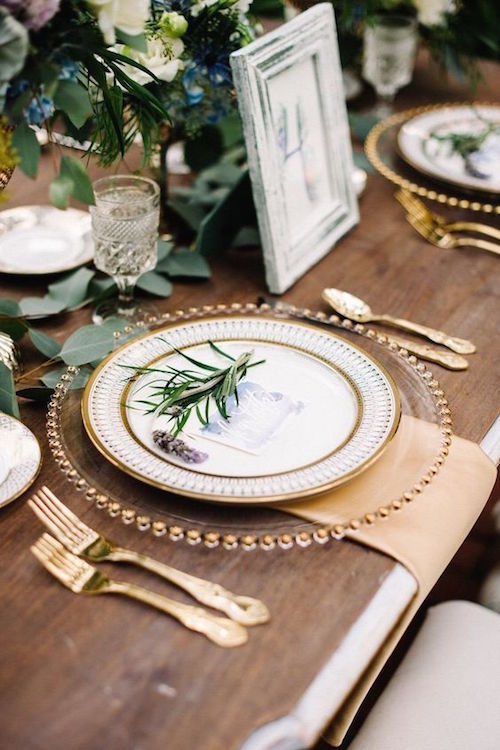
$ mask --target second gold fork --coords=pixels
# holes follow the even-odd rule
[[[400,189],[395,194],[396,199],[407,211],[411,215],[418,220],[428,224],[438,233],[442,233],[462,231],[473,232],[484,235],[493,239],[500,240],[500,231],[491,225],[462,220],[449,222],[443,217],[430,210],[418,197],[407,191]]]
[[[247,631],[239,624],[229,619],[213,615],[200,608],[181,603],[134,584],[110,579],[95,567],[73,554],[49,534],[44,533],[31,548],[32,553],[47,570],[65,586],[75,593],[82,593],[95,595],[104,594],[118,594],[141,601],[169,615],[183,624],[186,628],[204,635],[210,640],[220,646],[230,648],[242,645],[248,641]]]
[[[437,232],[436,229],[411,214],[407,214],[406,219],[421,236],[436,247],[447,249],[452,249],[462,247],[467,247],[481,249],[500,256],[500,244],[480,239],[456,235],[452,232]]]
[[[221,611],[242,625],[250,626],[265,623],[270,619],[269,610],[263,602],[255,598],[234,594],[218,584],[196,577],[131,550],[117,545],[86,525],[55,496],[48,487],[44,486],[27,501],[33,511],[45,525],[68,550],[93,562],[107,561],[132,563],[155,573],[181,588],[202,604]]]

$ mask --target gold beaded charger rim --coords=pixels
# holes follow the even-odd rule
[[[468,198],[463,195],[455,196],[434,187],[429,187],[416,180],[410,179],[385,163],[380,154],[380,144],[383,137],[392,128],[399,128],[407,121],[419,115],[451,107],[467,106],[468,102],[449,102],[412,108],[394,114],[376,124],[370,131],[365,141],[365,154],[375,169],[384,177],[397,186],[419,196],[451,207],[493,214],[500,214],[500,205]],[[474,102],[479,106],[493,106],[489,102]]]
[[[340,540],[349,532],[354,532],[363,527],[368,527],[397,513],[417,498],[434,479],[447,458],[452,439],[452,418],[447,399],[438,381],[426,365],[406,350],[396,345],[389,337],[361,324],[355,324],[351,320],[303,308],[293,307],[290,315],[275,311],[268,305],[234,303],[230,305],[207,306],[150,317],[145,321],[136,324],[137,331],[143,331],[146,325],[156,326],[164,323],[191,319],[221,313],[226,314],[273,315],[280,319],[313,318],[320,322],[327,322],[387,347],[405,363],[421,380],[431,397],[440,432],[440,446],[424,472],[415,483],[386,504],[368,511],[362,516],[349,519],[337,524],[309,523],[311,530],[300,530],[293,534],[288,528],[282,532],[275,529],[253,533],[197,528],[195,524],[170,523],[160,518],[137,514],[134,508],[128,508],[109,494],[104,494],[87,479],[70,460],[64,448],[61,429],[61,417],[64,400],[79,369],[70,365],[61,377],[49,402],[47,413],[47,437],[55,462],[71,484],[98,508],[127,525],[133,525],[141,532],[150,532],[157,537],[165,537],[172,541],[183,540],[192,547],[201,544],[210,549],[221,547],[228,550],[240,548],[249,551],[257,549],[270,550],[275,548],[290,549],[295,546],[306,547],[313,543],[324,544],[332,539]],[[115,338],[120,339],[121,333],[115,332]],[[129,327],[127,333],[133,332],[133,327]]]

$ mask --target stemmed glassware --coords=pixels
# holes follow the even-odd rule
[[[392,105],[397,91],[411,81],[416,55],[418,40],[417,21],[415,17],[392,14],[376,17],[374,24],[366,27],[364,34],[363,78],[374,86],[378,100],[374,112],[383,118],[392,113]]]
[[[108,317],[120,317],[132,322],[142,319],[146,311],[138,307],[134,299],[134,288],[139,276],[155,267],[157,260],[157,246],[160,211],[160,190],[158,184],[150,179],[138,176],[116,175],[99,179],[94,183],[95,205],[90,208],[95,249],[94,261],[97,268],[112,276],[118,288],[118,298],[106,300],[96,308],[93,318],[95,323],[101,323]]]

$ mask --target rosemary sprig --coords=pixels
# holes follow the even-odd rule
[[[227,402],[233,395],[239,404],[238,390],[237,386],[245,376],[250,368],[263,364],[265,360],[250,362],[254,351],[244,352],[236,359],[209,340],[208,343],[212,350],[232,363],[225,367],[218,367],[196,359],[172,346],[162,338],[158,338],[174,351],[199,370],[188,369],[182,370],[169,365],[163,368],[122,365],[135,371],[132,377],[148,373],[159,373],[162,377],[158,377],[143,386],[150,389],[150,393],[144,399],[136,399],[136,403],[144,405],[146,414],[167,415],[174,424],[172,434],[175,438],[183,429],[193,410],[201,424],[205,425],[209,423],[210,400],[213,399],[219,414],[228,421]]]
[[[474,133],[462,133],[452,132],[445,134],[440,134],[433,132],[429,133],[431,138],[440,142],[449,142],[451,151],[458,154],[465,160],[473,153],[479,150],[489,136],[493,133],[500,132],[500,124],[490,121],[483,117],[479,112],[474,109],[474,113],[479,120],[484,123],[485,127],[480,132]]]

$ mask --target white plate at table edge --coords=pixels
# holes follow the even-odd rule
[[[72,270],[88,263],[93,260],[94,254],[94,245],[91,237],[90,224],[90,216],[88,212],[78,209],[70,207],[64,210],[62,210],[50,205],[42,205],[30,204],[30,205],[7,208],[0,211],[0,273],[3,274],[24,276],[25,275],[41,276],[45,275],[61,273]],[[2,239],[11,231],[15,231],[15,228],[2,231],[2,218],[6,213],[13,214],[23,212],[36,211],[65,215],[65,217],[71,221],[71,217],[78,216],[80,223],[83,219],[88,217],[89,226],[87,231],[88,239],[84,240],[85,244],[85,252],[75,261],[67,264],[52,267],[48,270],[38,270],[32,267],[23,269],[23,267],[17,268],[11,265],[6,265],[2,263],[1,254]]]
[[[90,440],[101,454],[112,464],[125,473],[145,483],[174,494],[194,499],[227,504],[249,505],[277,503],[281,501],[300,500],[325,492],[353,478],[366,469],[379,458],[396,433],[399,426],[401,414],[401,403],[397,387],[392,377],[385,368],[376,358],[351,342],[328,331],[319,331],[317,327],[302,321],[292,321],[260,316],[256,318],[207,316],[194,321],[177,321],[147,332],[124,344],[103,360],[93,373],[85,389],[81,402],[81,412],[85,429]],[[373,453],[353,469],[338,477],[308,488],[301,487],[285,493],[280,493],[253,495],[223,495],[220,491],[211,493],[201,492],[160,481],[137,470],[123,461],[112,452],[98,434],[92,422],[91,408],[89,404],[93,388],[101,374],[116,358],[135,344],[150,337],[153,339],[165,331],[205,322],[234,322],[237,319],[258,321],[277,324],[285,323],[293,328],[307,330],[343,345],[370,364],[385,379],[387,390],[392,401],[392,409],[389,428],[383,440]],[[171,462],[166,455],[161,455],[147,447],[127,427],[122,415],[122,397],[127,387],[122,378],[122,387],[120,393],[120,425],[131,439],[136,447],[144,451],[144,456],[151,455],[168,466],[196,474],[190,465]],[[269,477],[260,475],[236,477],[214,476],[222,481],[228,479],[252,480],[271,479],[281,476],[284,472],[279,472]],[[345,380],[350,380],[340,366],[330,365],[334,369],[338,371]],[[329,453],[328,459],[333,455],[337,455],[347,446],[343,445]],[[205,339],[179,348],[188,348],[206,343]],[[241,342],[251,340],[242,336],[232,341]],[[298,352],[308,353],[305,349],[296,348]],[[202,471],[196,476],[206,476]],[[225,340],[214,338],[215,342]],[[272,343],[264,340],[261,343]],[[317,356],[309,352],[312,357]]]
[[[31,440],[38,450],[38,457],[36,467],[30,471],[22,485],[17,487],[13,493],[8,498],[0,499],[0,509],[6,506],[18,498],[33,484],[40,472],[42,465],[42,452],[40,444],[38,440],[31,430],[19,420],[0,411],[0,422],[6,420],[12,423],[23,432],[25,438]],[[8,482],[12,467],[9,466],[7,475],[4,481],[0,485],[0,489],[7,480]],[[0,424],[0,436],[3,430]]]
[[[472,193],[476,192],[492,196],[500,196],[500,188],[481,186],[476,178],[474,183],[445,174],[437,168],[433,170],[428,164],[428,158],[415,159],[415,151],[409,153],[402,139],[406,134],[405,129],[416,121],[420,121],[444,113],[463,110],[470,110],[473,105],[463,104],[447,104],[442,106],[437,105],[428,112],[424,112],[414,116],[404,122],[399,128],[396,137],[397,152],[404,161],[420,173],[439,181],[459,187],[468,192]],[[500,119],[500,105],[478,103],[474,108],[481,109],[497,109]],[[418,140],[421,144],[423,138]]]

